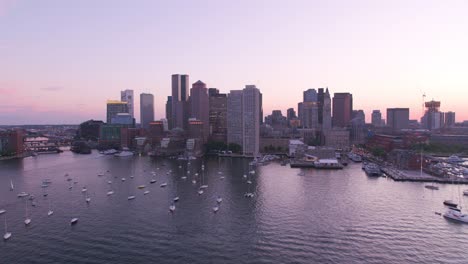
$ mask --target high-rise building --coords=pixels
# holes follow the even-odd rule
[[[380,110],[373,110],[372,113],[371,117],[371,121],[372,125],[376,127],[380,127],[382,123],[382,116]]]
[[[128,112],[133,119],[134,117],[134,101],[133,90],[132,90],[126,89],[128,90],[121,91],[121,100],[122,102],[126,102],[128,106]]]
[[[246,85],[242,92],[243,93],[242,106],[243,128],[243,146],[242,144],[243,153],[249,155],[257,155],[259,152],[260,121],[261,98],[261,94],[258,88],[254,85]]]
[[[173,128],[178,127],[184,129],[188,128],[187,127],[189,115],[188,93],[189,89],[189,75],[173,74],[172,77],[172,116],[171,120]]]
[[[454,126],[456,122],[455,117],[455,112],[450,111],[445,113],[445,127],[450,127]]]
[[[153,121],[154,121],[154,96],[151,94],[146,93],[142,93],[141,95],[140,93],[140,121],[142,128],[148,129],[149,127],[149,123]]]
[[[203,139],[206,143],[209,135],[209,104],[208,89],[206,88],[206,84],[199,80],[193,84],[190,93],[190,103],[191,109],[190,114],[190,118],[195,118],[203,123]]]
[[[107,101],[106,122],[109,124],[111,124],[112,118],[116,117],[118,113],[129,113],[128,104],[127,102],[124,102],[116,100],[109,100]]]
[[[318,103],[315,101],[310,101],[308,102],[303,102],[302,105],[302,118],[301,123],[303,128],[307,128],[319,130],[318,113]]]
[[[217,141],[227,143],[227,126],[226,122],[227,110],[227,98],[226,94],[221,94],[218,89],[211,88],[208,89],[209,99],[209,120],[210,140]]]
[[[227,97],[227,120],[226,118],[227,126],[227,142],[228,144],[232,143],[237,144],[242,147],[243,143],[243,117],[242,113],[243,91],[241,90],[231,90]]]
[[[172,117],[172,96],[168,96],[167,98],[166,107],[166,117],[168,128],[169,130],[173,128]]]
[[[388,108],[387,111],[387,117],[386,115],[387,124],[392,130],[393,132],[397,132],[401,130],[402,129],[408,129],[409,127],[409,108]]]
[[[441,105],[440,101],[436,101],[432,100],[433,101],[425,102],[425,104],[426,110],[424,115],[421,119],[421,124],[422,122],[423,127],[429,130],[439,129],[444,126],[445,122],[444,121],[444,117],[445,117],[443,113],[439,111],[440,105]]]
[[[351,117],[353,108],[353,105],[352,94],[348,93],[335,93],[333,99],[333,114],[332,119],[333,127],[344,127],[348,126],[350,121],[351,121]]]
[[[259,98],[260,98],[259,101],[259,113],[260,113],[259,115],[260,125],[262,125],[264,121],[263,118],[264,117],[263,110],[263,105],[262,100],[263,102],[263,97],[262,93],[260,93]]]
[[[260,121],[260,102],[261,98],[259,89],[254,85],[248,85],[242,90],[233,90],[228,94],[227,103],[227,137],[228,143],[235,143],[241,146],[244,154],[249,155],[257,155],[259,151]]]
[[[326,91],[323,95],[323,90],[321,87],[319,90],[319,94],[318,98],[319,102],[319,109],[318,113],[319,117],[319,124],[322,124],[322,132],[326,134],[328,131],[332,129],[332,118],[331,99],[330,94],[328,88],[326,88]]]
[[[314,89],[309,89],[303,92],[303,102],[317,102],[317,91]]]

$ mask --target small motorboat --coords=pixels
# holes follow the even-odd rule
[[[196,184],[197,181],[196,180],[192,180],[192,184]]]
[[[248,184],[252,184],[252,181],[248,180],[247,183]]]
[[[446,200],[442,203],[447,206],[456,208],[458,205],[458,204],[451,200]]]
[[[243,195],[247,198],[251,198],[255,195],[253,193],[249,192],[247,193],[246,193]]]
[[[12,235],[12,233],[8,232],[4,234],[3,238],[4,240],[8,240]]]
[[[84,200],[88,203],[92,202],[91,201],[91,198],[89,197],[88,197]]]
[[[114,193],[114,191],[108,191],[107,194],[107,196],[113,195]]]
[[[166,187],[167,185],[167,183],[163,183],[159,186],[162,188]]]
[[[223,200],[219,195],[218,198],[217,197],[216,201],[219,205]]]
[[[204,189],[208,188],[208,185],[202,185],[201,184],[200,189]]]
[[[51,210],[49,210],[47,214],[49,216],[51,216],[54,212]]]
[[[128,196],[128,200],[132,200],[136,198],[135,196]]]
[[[87,192],[87,188],[85,187],[83,187],[81,191],[83,192]]]
[[[74,225],[77,224],[78,220],[78,218],[72,218],[70,222],[70,225]]]
[[[127,178],[122,178],[121,180],[123,183],[126,179]]]
[[[103,173],[100,173],[96,176],[102,177],[100,176],[104,176],[104,174]]]
[[[173,199],[174,202],[178,202],[179,201],[179,197],[177,196],[174,198]]]
[[[22,192],[18,194],[17,197],[21,198],[22,197],[28,196],[29,194],[25,192]]]
[[[112,181],[109,180],[107,183],[110,184],[112,184]]]
[[[31,223],[31,219],[29,218],[28,218],[24,220],[25,225],[29,225]]]
[[[201,188],[198,192],[198,195],[202,195],[204,192]]]
[[[6,211],[7,210],[4,209],[0,210],[0,215],[5,213]]]
[[[140,185],[136,188],[140,189],[144,189],[146,186],[144,185]]]
[[[213,208],[213,212],[216,213],[218,213],[216,212],[220,209],[218,208],[220,207],[216,206],[214,207]]]
[[[460,209],[456,208],[450,207],[448,211],[442,215],[446,218],[468,224],[468,214],[463,214]]]
[[[150,193],[150,191],[146,191],[142,194],[146,195]]]
[[[151,179],[150,182],[152,184],[156,183],[156,179]]]
[[[186,180],[188,178],[186,176],[182,176],[181,178],[182,180]]]

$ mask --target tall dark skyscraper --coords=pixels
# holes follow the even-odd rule
[[[332,122],[334,127],[344,127],[348,126],[351,120],[352,115],[353,105],[352,94],[348,93],[335,93],[333,99],[333,107]]]
[[[226,94],[221,94],[218,89],[210,88],[208,93],[209,95],[209,110],[210,140],[217,141],[227,143],[227,125],[226,121],[227,111],[227,98]]]
[[[140,94],[140,122],[142,127],[146,129],[150,128],[149,127],[149,123],[153,121],[154,121],[154,96],[151,94],[144,93]]]
[[[172,123],[173,127],[178,127],[187,130],[188,115],[189,111],[188,106],[189,77],[188,75],[174,74],[172,77]]]

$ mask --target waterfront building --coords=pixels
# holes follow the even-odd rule
[[[215,141],[227,143],[227,123],[226,119],[227,115],[227,95],[219,93],[220,90],[213,88],[208,89],[209,97],[209,128],[210,140]]]
[[[380,127],[382,124],[382,116],[380,110],[373,110],[371,116],[371,124],[375,127]]]
[[[100,128],[99,145],[105,148],[120,148],[121,140],[121,130],[122,126],[121,125],[109,124],[111,123],[107,124],[103,124]]]
[[[136,118],[134,116],[134,101],[133,90],[127,90],[129,89],[122,91],[121,92],[121,100],[122,102],[126,102],[128,107],[128,112],[132,118]]]
[[[208,89],[206,88],[206,84],[199,80],[193,84],[190,93],[190,105],[191,109],[190,114],[190,118],[194,118],[202,122],[203,126],[202,125],[203,131],[202,142],[206,143],[209,135],[209,104]]]
[[[227,144],[233,143],[242,146],[243,142],[243,125],[242,110],[243,90],[231,90],[227,97],[227,117],[226,121],[227,125]]]
[[[344,127],[348,126],[351,119],[353,107],[353,103],[352,94],[348,93],[335,93],[333,99],[333,106],[332,121],[333,127]]]
[[[161,121],[152,121],[154,122],[150,122],[148,130],[148,137],[150,141],[153,146],[158,145],[159,145],[161,141],[166,135],[166,133],[164,127],[164,123]]]
[[[188,120],[189,111],[188,107],[189,107],[188,101],[189,97],[188,98],[189,84],[189,75],[173,74],[171,79],[172,83],[172,102],[171,106],[172,110],[171,112],[172,116],[171,115],[172,128],[178,127],[182,129],[186,129]]]
[[[104,122],[99,120],[89,120],[80,124],[77,133],[78,137],[85,140],[97,141],[99,139],[100,127],[100,126],[104,124]]]
[[[24,137],[24,133],[22,130],[16,129],[17,130],[12,130],[0,131],[0,157],[3,156],[16,156],[21,155],[24,151],[23,141]]]
[[[113,118],[119,113],[129,113],[128,104],[129,103],[121,101],[115,100],[108,100],[107,102],[106,121],[109,124],[111,124],[112,118]]]
[[[349,148],[350,144],[350,134],[349,130],[342,128],[332,128],[325,136],[325,145],[327,146],[341,149],[345,149]]]
[[[408,129],[409,127],[409,108],[388,108],[387,111],[387,124],[393,132],[398,132],[403,129]]]
[[[140,93],[140,123],[142,128],[147,129],[148,129],[149,125],[150,122],[154,121],[154,98],[153,94],[146,93],[142,93],[141,95]]]

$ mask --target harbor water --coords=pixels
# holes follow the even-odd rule
[[[447,199],[456,200],[467,210],[468,197],[460,195],[468,186],[439,184],[439,190],[424,189],[424,183],[396,182],[384,177],[367,177],[359,164],[351,163],[342,170],[295,169],[275,163],[255,168],[251,174],[248,160],[228,158],[209,158],[192,162],[146,157],[124,157],[103,156],[94,152],[89,155],[79,155],[68,152],[0,162],[0,208],[8,211],[0,216],[2,233],[5,216],[12,236],[9,240],[0,242],[0,263],[28,264],[35,263],[246,263],[468,263],[468,226],[447,220],[434,212],[446,212],[442,202]],[[34,195],[36,207],[26,198],[18,198],[17,194],[23,191]],[[180,198],[173,213],[168,210],[176,196]],[[41,187],[43,179],[49,179],[53,182],[46,188]],[[213,211],[219,196],[223,199],[217,212]],[[198,193],[200,185],[208,185],[203,194]],[[79,218],[78,224],[71,226],[70,220],[75,217]],[[32,220],[30,225],[24,226],[26,215]],[[243,195],[250,191],[255,195],[249,199]],[[54,211],[53,215],[47,216],[49,208]],[[85,197],[91,197],[91,202],[86,204]],[[108,190],[114,190],[114,195],[107,195]],[[135,200],[127,200],[130,195],[136,196]],[[10,191],[10,180],[15,190]],[[85,186],[88,193],[82,191]]]

